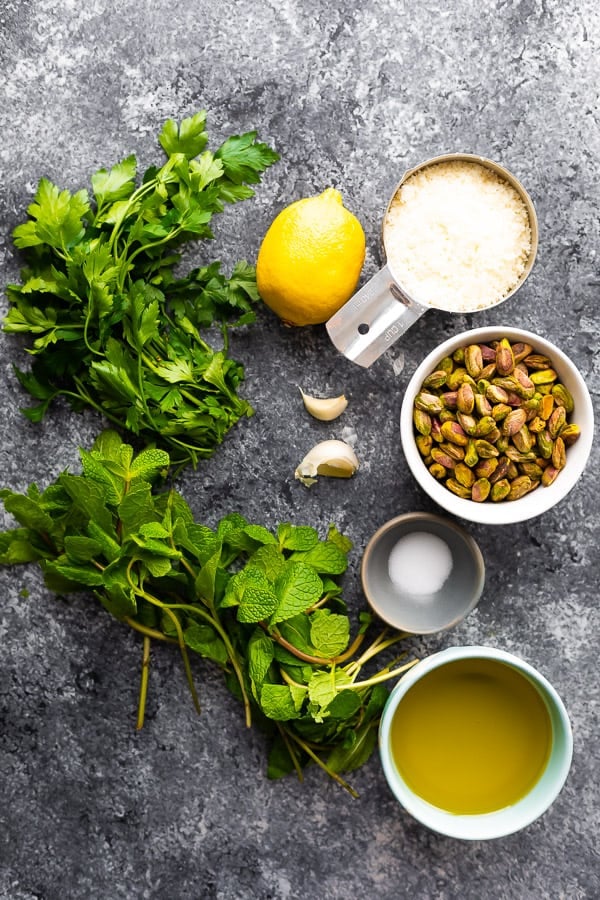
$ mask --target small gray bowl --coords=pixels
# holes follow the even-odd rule
[[[397,629],[415,634],[427,634],[451,628],[464,618],[476,605],[483,590],[485,575],[484,561],[477,543],[463,528],[444,518],[428,513],[414,512],[401,515],[387,522],[377,530],[368,543],[363,556],[361,574],[364,593],[373,611],[383,620]],[[390,555],[402,537],[416,533],[425,533],[441,539],[449,548],[452,559],[452,568],[442,586],[433,593],[426,593],[399,586],[397,577],[393,581],[389,570]]]

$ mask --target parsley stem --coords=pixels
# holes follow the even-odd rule
[[[337,773],[328,766],[312,749],[308,744],[296,735],[292,731],[288,732],[290,738],[297,743],[308,756],[337,783],[350,793],[353,798],[358,799],[359,795],[354,788]]]
[[[242,670],[234,648],[226,631],[221,624],[215,611],[207,612],[201,607],[196,605],[181,603],[166,604],[154,598],[149,602],[154,602],[172,615],[177,624],[181,628],[179,621],[171,611],[179,609],[198,616],[206,621],[216,630],[224,644],[241,690],[245,712],[245,720],[247,727],[251,727],[251,706],[245,686]],[[192,568],[185,559],[181,559],[182,564],[195,579],[195,574]],[[140,595],[149,600],[150,596],[143,590]],[[130,578],[130,570],[128,566],[128,580],[133,588],[133,584]]]
[[[138,622],[130,617],[126,617],[123,621],[136,631],[151,638],[170,643],[178,643],[176,640],[157,630],[153,629]]]
[[[150,657],[150,637],[146,634],[143,639],[143,652],[141,678],[137,722],[137,731],[143,727],[144,721],[147,693],[149,675]]]
[[[123,291],[126,278],[132,268],[133,261],[139,254],[163,245],[174,239],[184,230],[182,225],[179,225],[170,232],[164,237],[152,242],[141,244],[136,250],[129,254],[128,265],[123,268],[123,275],[119,281],[119,286]]]
[[[278,721],[277,723],[277,727],[288,752],[299,781],[303,783],[303,771],[295,749],[290,739],[290,736]]]
[[[413,659],[404,665],[389,671],[384,671],[361,682],[355,682],[348,687],[351,689],[364,689],[393,678],[403,673],[415,665],[421,660],[417,659]]]
[[[295,656],[304,661],[311,663],[325,666],[329,665],[333,666],[343,662],[354,654],[364,639],[364,633],[359,633],[348,649],[341,655],[334,657],[320,657],[308,654],[300,650],[288,641],[276,630],[270,631],[265,622],[260,622],[262,629],[278,643]]]
[[[389,632],[386,628],[372,643],[357,660],[355,660],[346,667],[346,671],[349,675],[353,673],[357,674],[366,662],[384,650],[408,636],[406,632],[397,632],[390,638],[384,640]]]
[[[173,613],[171,604],[166,604],[159,600],[144,589],[137,586],[132,577],[132,570],[135,560],[129,560],[126,572],[126,576],[129,584],[136,595],[144,599],[151,604],[160,608],[167,614],[172,621],[177,634],[179,647],[189,688],[194,706],[197,712],[200,713],[200,706],[193,679],[190,662],[188,656],[182,629],[178,617]]]

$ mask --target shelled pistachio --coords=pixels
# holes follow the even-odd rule
[[[538,487],[551,485],[567,463],[568,448],[581,436],[579,426],[570,420],[574,407],[573,397],[560,379],[551,359],[523,341],[512,343],[504,337],[499,340],[457,348],[452,355],[444,358],[424,380],[414,403],[413,417],[416,443],[431,474],[457,496],[480,503],[519,499]]]

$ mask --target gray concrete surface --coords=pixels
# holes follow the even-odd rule
[[[593,0],[496,0],[412,3],[239,0],[215,4],[202,0],[89,0],[3,0],[0,10],[0,272],[3,286],[18,277],[20,262],[10,239],[42,174],[70,189],[86,185],[90,173],[134,151],[145,164],[156,160],[156,136],[163,121],[206,108],[213,146],[232,133],[254,128],[282,154],[253,199],[223,215],[212,246],[198,248],[192,258],[254,259],[267,225],[285,203],[333,185],[364,224],[368,249],[362,280],[377,270],[380,219],[390,191],[405,168],[441,152],[461,149],[495,158],[519,176],[533,196],[540,222],[540,254],[527,285],[501,307],[469,317],[430,313],[368,371],[335,354],[323,328],[287,330],[264,308],[256,325],[234,336],[233,351],[247,367],[246,393],[257,415],[236,428],[214,458],[179,482],[196,515],[209,524],[233,509],[266,526],[285,519],[324,527],[332,520],[355,541],[344,593],[356,614],[364,605],[359,579],[360,554],[373,530],[396,513],[433,508],[409,474],[400,448],[398,420],[404,386],[423,356],[448,335],[482,324],[519,324],[548,337],[574,359],[588,383],[597,410],[600,391],[598,217],[600,11]],[[520,834],[487,843],[463,843],[436,835],[409,818],[392,799],[376,756],[352,778],[361,799],[352,799],[312,769],[304,782],[266,780],[263,738],[248,730],[215,669],[199,664],[204,713],[194,716],[176,653],[157,647],[153,660],[147,725],[134,732],[141,648],[136,637],[85,597],[59,601],[45,589],[35,568],[0,571],[0,897],[4,900],[377,900],[592,900],[600,896],[598,680],[598,442],[584,476],[567,500],[542,517],[513,527],[466,526],[479,542],[488,567],[480,607],[455,630],[410,644],[421,655],[455,643],[484,643],[516,652],[541,670],[562,694],[572,719],[576,752],[568,782],[551,810]],[[26,359],[18,339],[1,334],[2,406],[1,483],[15,489],[49,482],[63,467],[77,467],[77,446],[89,446],[101,425],[100,417],[55,408],[41,426],[30,425],[18,411],[26,399],[11,370]],[[296,463],[317,438],[355,433],[362,469],[351,482],[323,481],[309,491],[292,478]],[[320,394],[345,390],[351,401],[343,419],[329,425],[308,420],[299,403],[298,385]]]

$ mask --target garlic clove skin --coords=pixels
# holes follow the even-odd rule
[[[332,439],[318,443],[308,452],[295,471],[295,477],[308,487],[316,482],[318,475],[342,478],[350,478],[359,469],[359,461],[352,447],[344,441]]]
[[[324,421],[332,421],[342,414],[348,405],[348,402],[344,394],[334,398],[318,398],[307,394],[300,388],[301,393],[305,408],[314,418]]]

